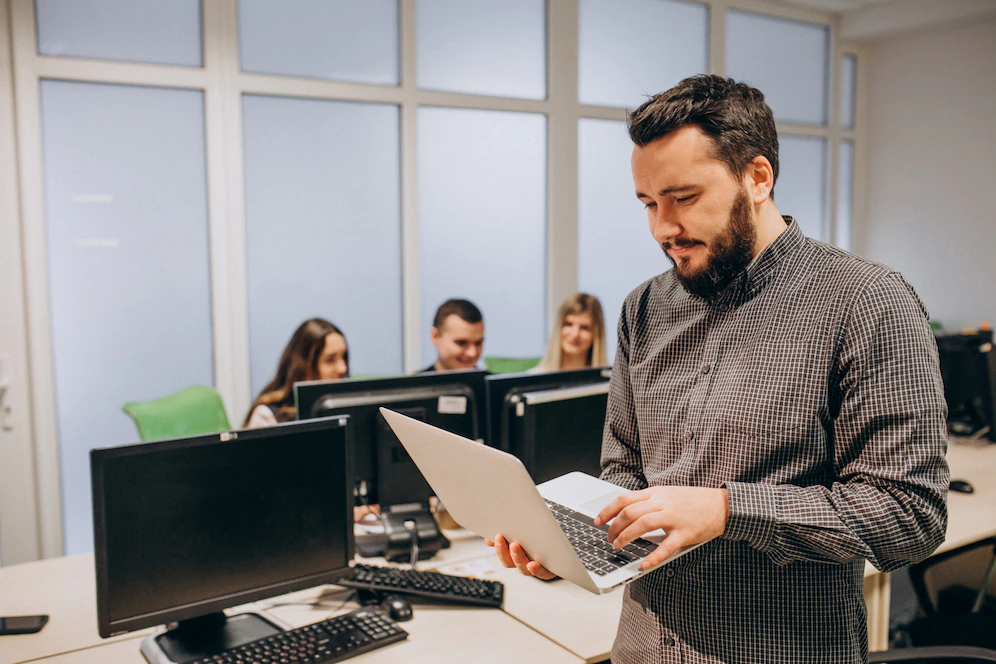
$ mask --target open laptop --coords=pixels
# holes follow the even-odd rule
[[[595,594],[603,594],[623,585],[700,546],[686,547],[650,570],[640,570],[640,562],[659,545],[665,536],[662,530],[653,531],[620,550],[615,550],[608,541],[607,526],[596,528],[591,521],[604,506],[628,490],[580,472],[570,473],[536,486],[520,460],[511,455],[381,407],[381,412],[435,493],[458,523],[479,535],[492,540],[499,532],[510,541],[519,542],[532,559],[538,561],[548,570]]]

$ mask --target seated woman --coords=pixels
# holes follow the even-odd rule
[[[600,302],[596,297],[583,293],[578,293],[566,299],[558,311],[557,322],[552,333],[545,356],[533,371],[538,372],[561,371],[606,366],[604,319]]]
[[[326,320],[316,318],[305,321],[298,327],[281,356],[276,375],[264,388],[253,404],[243,424],[246,429],[270,426],[295,419],[293,387],[296,382],[312,380],[336,380],[348,376],[348,348],[344,335],[340,329]]]

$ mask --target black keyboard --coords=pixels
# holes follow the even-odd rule
[[[348,587],[402,594],[422,596],[452,602],[498,608],[502,606],[504,587],[502,583],[432,572],[357,564],[354,568],[352,577],[338,580],[336,584]]]
[[[596,527],[590,517],[552,501],[546,500],[558,523],[587,569],[597,575],[602,576],[649,555],[659,546],[640,537],[621,549],[615,549],[607,539],[608,526]]]
[[[408,633],[396,625],[390,618],[369,609],[361,609],[350,613],[338,616],[316,623],[270,636],[226,651],[221,654],[197,660],[193,664],[310,664],[338,662],[408,638]]]

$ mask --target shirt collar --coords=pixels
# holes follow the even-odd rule
[[[745,270],[715,302],[717,308],[725,311],[740,305],[757,295],[772,278],[776,275],[784,257],[802,245],[805,238],[793,217],[782,215],[788,227],[766,247],[748,266]]]

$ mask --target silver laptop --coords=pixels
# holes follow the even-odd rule
[[[458,523],[488,540],[500,533],[510,541],[519,542],[531,558],[541,563],[546,569],[593,593],[603,594],[623,585],[700,546],[687,547],[650,570],[640,570],[640,562],[664,539],[664,531],[657,530],[616,551],[608,541],[607,526],[596,528],[592,520],[604,506],[628,490],[580,472],[570,473],[536,486],[520,460],[511,455],[381,407],[381,412],[435,493]]]

